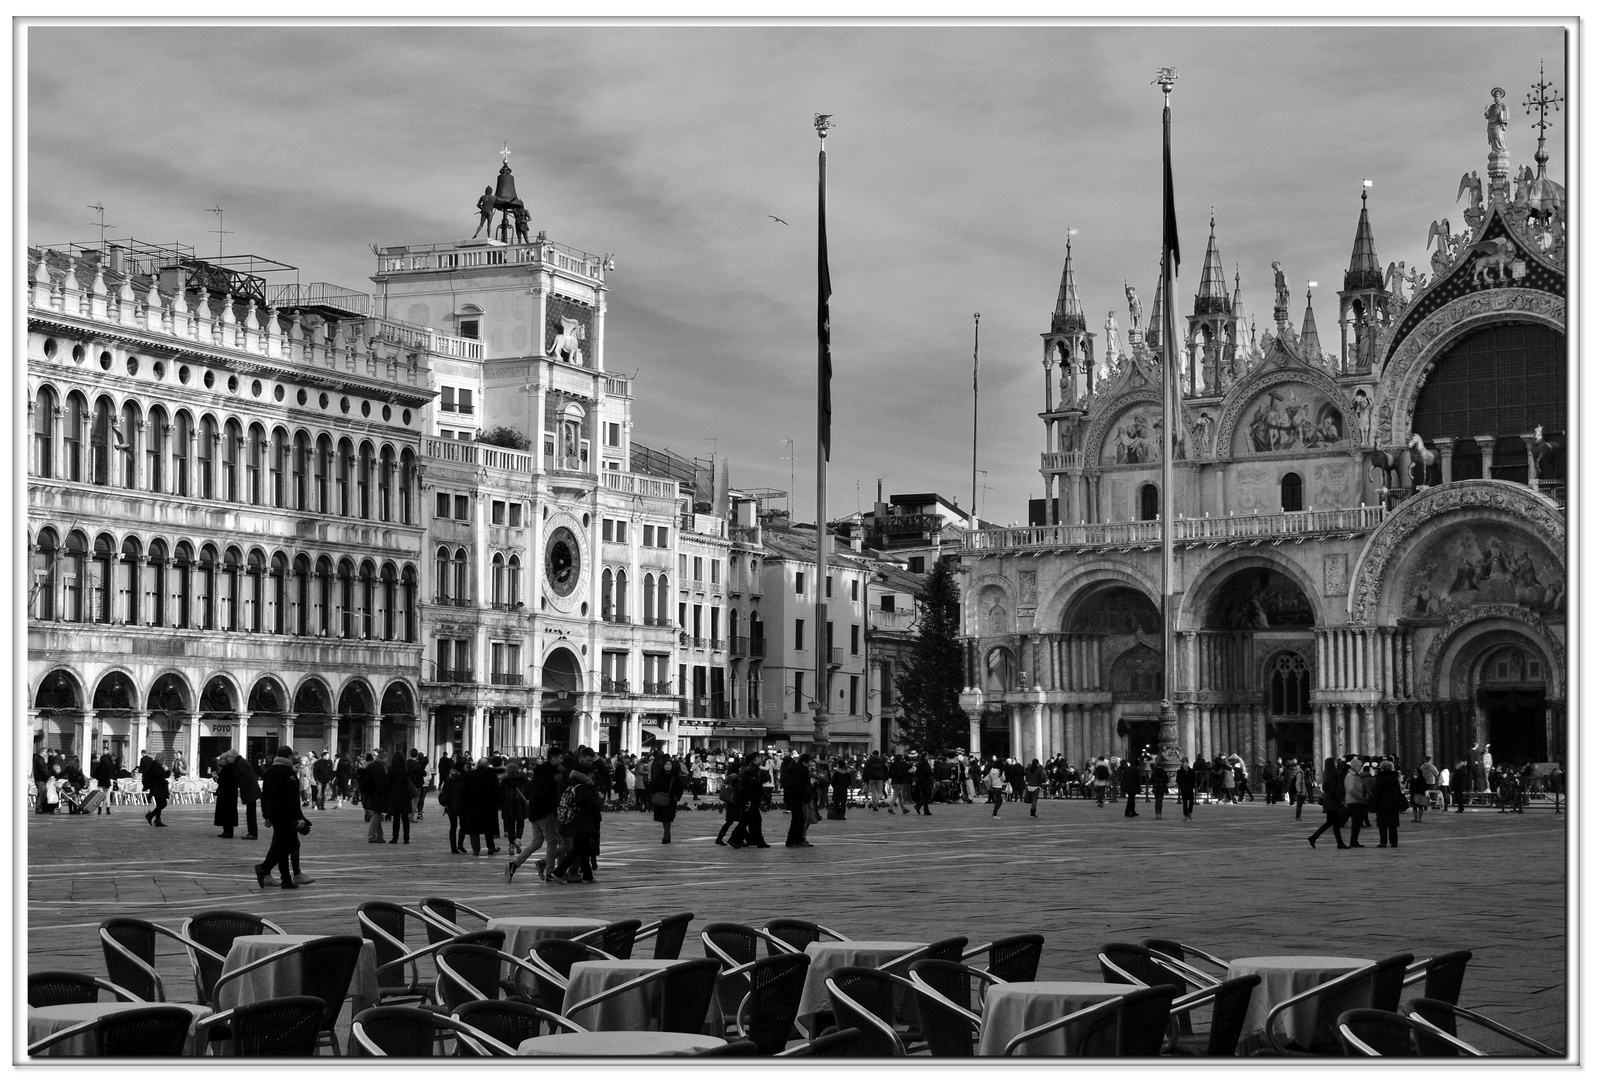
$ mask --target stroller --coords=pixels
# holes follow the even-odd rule
[[[95,812],[106,801],[106,792],[97,786],[80,790],[64,789],[61,793],[62,804],[66,806],[69,814],[89,814]]]

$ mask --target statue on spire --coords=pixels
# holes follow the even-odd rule
[[[1487,136],[1493,157],[1505,157],[1507,152],[1506,137],[1508,111],[1504,102],[1505,92],[1502,87],[1494,87],[1491,92],[1493,101],[1485,110],[1484,115],[1487,122]]]
[[[1126,280],[1124,284],[1130,320],[1131,331],[1136,332],[1141,330],[1142,310],[1141,302],[1135,292]]]

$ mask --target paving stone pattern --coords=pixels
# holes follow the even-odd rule
[[[766,850],[714,846],[722,809],[680,813],[670,846],[646,813],[606,814],[597,884],[542,884],[531,860],[508,887],[502,858],[451,855],[440,810],[431,802],[409,845],[368,845],[360,807],[306,811],[316,827],[303,841],[302,866],[316,882],[298,890],[258,889],[250,867],[267,849],[267,829],[256,842],[218,839],[210,805],[168,807],[166,830],[147,827],[140,806],[118,806],[112,816],[26,816],[28,967],[105,973],[96,927],[106,917],[128,913],[176,927],[185,915],[210,908],[241,908],[268,917],[292,932],[357,933],[355,906],[372,898],[414,904],[425,895],[453,896],[493,913],[649,918],[688,909],[697,913],[683,955],[702,955],[697,929],[715,919],[754,923],[776,916],[810,917],[852,937],[928,940],[961,933],[975,943],[1019,931],[1046,935],[1041,978],[1100,978],[1094,955],[1102,943],[1158,936],[1182,939],[1221,955],[1325,953],[1377,958],[1405,950],[1421,956],[1460,947],[1474,950],[1461,1003],[1561,1048],[1566,1042],[1565,831],[1570,818],[1539,806],[1519,816],[1478,808],[1463,814],[1431,812],[1420,825],[1403,820],[1398,850],[1376,848],[1377,832],[1365,831],[1362,850],[1338,851],[1327,834],[1312,851],[1304,839],[1322,819],[1310,805],[1299,824],[1284,804],[1200,805],[1187,823],[1170,802],[1161,821],[1140,801],[1138,819],[1082,800],[1043,801],[1034,820],[1022,803],[1006,803],[996,819],[984,804],[935,805],[932,817],[852,809],[847,819],[814,825],[811,849],[785,849],[786,814],[765,814]],[[192,1000],[195,991],[182,953],[165,941],[158,966],[177,1000]]]

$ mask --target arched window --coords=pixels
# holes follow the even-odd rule
[[[237,420],[230,418],[224,423],[222,443],[222,463],[223,475],[221,497],[224,501],[235,502],[240,501],[240,466],[239,457],[243,448],[244,436],[240,425]]]
[[[247,557],[242,603],[241,629],[251,632],[261,632],[265,625],[265,603],[266,595],[265,582],[266,562],[261,550],[252,550]]]
[[[215,548],[209,543],[201,548],[195,576],[196,620],[200,629],[217,630],[217,606],[216,602],[218,562]]]
[[[110,481],[110,460],[114,420],[113,407],[109,398],[103,396],[96,402],[90,440],[90,482],[97,485],[108,485]]]
[[[1274,658],[1268,681],[1268,704],[1270,713],[1276,715],[1310,715],[1312,711],[1310,703],[1311,673],[1305,658],[1296,653],[1283,652]]]
[[[404,449],[401,454],[400,461],[399,484],[400,523],[408,525],[414,524],[413,515],[413,488],[416,482],[414,462],[414,455],[410,449]]]
[[[417,584],[416,568],[408,565],[403,568],[401,594],[401,630],[402,640],[413,643],[416,639],[415,626],[415,607]]]
[[[169,435],[168,418],[162,406],[155,406],[150,409],[147,423],[145,448],[147,473],[146,480],[147,489],[154,493],[171,492],[166,483],[167,479],[164,475]]]
[[[42,620],[52,620],[56,619],[59,569],[56,533],[47,527],[41,531],[35,543],[32,562],[34,600],[31,611],[32,617]]]
[[[389,522],[393,520],[393,491],[395,479],[395,456],[393,448],[386,444],[380,455],[377,490],[377,516],[380,521]]]
[[[342,559],[338,565],[338,577],[335,604],[335,636],[348,639],[354,636],[356,629],[355,621],[353,617],[355,605],[355,568],[349,559]]]
[[[215,498],[215,473],[214,468],[215,454],[219,433],[216,421],[211,416],[204,416],[201,422],[201,429],[196,453],[197,465],[197,495],[202,498],[209,499]]]
[[[515,608],[521,601],[521,564],[520,557],[514,553],[508,561],[508,582],[507,603]]]
[[[334,601],[333,590],[334,581],[332,560],[327,556],[323,556],[318,559],[312,593],[312,630],[318,637],[329,637],[332,629],[332,614]]]
[[[185,541],[177,544],[174,555],[172,581],[173,625],[180,629],[190,629],[194,625],[191,607],[192,599],[194,561],[190,544]]]
[[[645,575],[642,593],[642,615],[645,625],[653,625],[655,616],[655,576],[649,573]]]
[[[669,578],[668,574],[664,573],[658,576],[657,587],[657,625],[662,626],[668,624],[668,590]]]
[[[364,441],[360,447],[356,483],[357,487],[356,508],[357,516],[365,519],[372,517],[372,509],[371,494],[375,461],[372,445]]]
[[[96,539],[91,572],[91,621],[102,623],[111,623],[114,617],[113,593],[115,585],[114,570],[117,558],[117,550],[110,536],[103,534]]]
[[[311,630],[309,623],[312,606],[312,569],[309,557],[304,554],[296,555],[293,565],[293,579],[289,595],[289,609],[288,632],[293,635],[307,635]]]
[[[450,598],[450,554],[446,546],[440,546],[436,552],[436,565],[435,569],[436,583],[435,602],[440,603],[446,603]]]
[[[1144,521],[1157,520],[1160,513],[1160,500],[1158,486],[1150,483],[1141,486],[1139,490],[1139,519]]]
[[[68,394],[63,436],[64,459],[60,478],[80,483],[84,477],[83,453],[85,428],[88,418],[87,402],[79,392]]]
[[[343,438],[339,441],[336,464],[336,511],[339,516],[351,516],[351,484],[355,461],[354,447],[348,438]]]
[[[1304,510],[1303,497],[1303,486],[1301,477],[1296,473],[1287,473],[1282,477],[1280,487],[1282,512],[1298,512]]]
[[[120,461],[120,476],[121,486],[127,490],[136,490],[138,486],[138,436],[142,425],[142,421],[138,404],[131,400],[125,403],[120,419],[120,444],[117,448]]]
[[[88,571],[88,547],[85,535],[74,531],[67,537],[65,561],[62,585],[62,616],[65,621],[84,622],[89,617],[85,602],[85,590]]]
[[[616,574],[614,599],[616,620],[626,624],[629,620],[629,609],[627,589],[627,576],[625,570],[619,569]]]
[[[601,578],[601,616],[603,620],[609,622],[613,621],[613,576],[611,568],[604,569]]]
[[[308,435],[303,431],[295,433],[291,463],[290,507],[302,511],[309,509],[308,500],[307,477],[310,469],[311,445]]]
[[[54,478],[53,446],[56,424],[57,397],[53,389],[47,386],[40,388],[36,396],[33,425],[34,433],[34,459],[32,463],[32,474],[44,478]]]
[[[374,564],[370,561],[364,561],[360,568],[356,603],[359,616],[358,634],[361,639],[366,640],[374,637],[374,620],[376,596],[376,580]]]
[[[189,453],[193,435],[193,423],[188,412],[181,410],[175,413],[171,440],[170,487],[172,493],[180,496],[187,497],[193,494],[190,482]]]
[[[143,570],[142,606],[146,625],[163,626],[168,625],[167,611],[168,579],[167,563],[168,554],[165,542],[159,538],[151,541]]]
[[[458,548],[453,563],[454,578],[453,583],[453,594],[459,606],[466,606],[471,599],[468,572],[468,556],[465,548]]]
[[[282,635],[291,629],[290,616],[290,570],[287,556],[280,551],[272,557],[267,597],[268,613],[265,623],[266,632]]]
[[[497,607],[508,606],[506,590],[506,569],[505,558],[497,551],[492,558],[491,570],[492,604]]]
[[[330,495],[330,476],[333,460],[333,444],[328,434],[322,434],[317,438],[314,468],[314,483],[316,495],[315,510],[319,513],[326,514],[331,512]]]
[[[218,617],[220,628],[225,631],[237,631],[241,629],[240,612],[242,559],[237,548],[229,547],[224,553],[218,591]]]
[[[277,428],[273,431],[269,461],[269,486],[268,497],[271,505],[278,508],[285,508],[288,504],[286,496],[286,476],[290,463],[290,440],[287,431],[282,428]]]
[[[385,562],[381,572],[381,603],[382,617],[381,636],[383,640],[392,641],[396,639],[397,614],[399,610],[399,602],[397,576],[394,564]]]

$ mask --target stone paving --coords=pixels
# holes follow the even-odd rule
[[[1187,823],[1170,801],[1160,821],[1144,801],[1136,820],[1087,800],[1043,801],[1036,820],[1022,803],[1006,803],[996,819],[984,804],[935,805],[932,817],[852,809],[847,819],[814,825],[811,849],[785,849],[786,814],[764,815],[770,850],[721,848],[712,843],[722,812],[681,812],[669,846],[646,813],[606,814],[596,885],[542,884],[529,863],[508,886],[502,859],[449,854],[443,818],[432,801],[409,846],[367,845],[360,807],[307,812],[315,828],[303,842],[302,865],[316,883],[294,891],[258,889],[250,869],[268,843],[218,839],[210,804],[168,807],[169,829],[149,829],[138,806],[119,806],[110,818],[26,815],[28,968],[105,973],[96,926],[111,915],[132,914],[176,927],[185,915],[210,908],[242,908],[270,918],[292,932],[356,933],[355,907],[369,898],[414,904],[424,895],[452,896],[494,913],[648,918],[683,910],[697,913],[683,955],[701,955],[697,929],[711,920],[757,922],[783,914],[813,919],[852,937],[927,940],[963,933],[974,942],[1030,930],[1047,936],[1040,977],[1100,979],[1094,955],[1103,942],[1176,937],[1223,956],[1319,953],[1380,957],[1404,950],[1422,956],[1458,947],[1474,950],[1461,1002],[1558,1047],[1566,1044],[1566,843],[1569,818],[1540,803],[1520,816],[1477,808],[1463,814],[1430,812],[1422,825],[1403,820],[1398,850],[1380,850],[1370,829],[1361,850],[1338,851],[1327,834],[1313,851],[1304,840],[1322,818],[1310,805],[1298,824],[1287,806],[1201,804]],[[166,942],[158,966],[180,1001],[193,997],[184,954]]]

